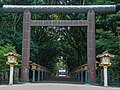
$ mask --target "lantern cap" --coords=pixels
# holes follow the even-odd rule
[[[21,55],[16,53],[15,51],[11,51],[3,55],[6,56],[11,56],[20,57]]]
[[[33,66],[37,66],[39,64],[34,63],[30,64]]]
[[[102,54],[101,54],[95,57],[100,58],[107,56],[110,57],[114,57],[116,56],[111,54],[107,51],[109,50],[104,51]]]

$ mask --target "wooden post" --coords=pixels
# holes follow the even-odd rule
[[[81,71],[81,82],[83,82],[83,71]]]
[[[80,81],[80,72],[78,72],[78,81]]]
[[[19,82],[19,68],[15,68],[14,78],[17,83]]]
[[[85,74],[85,83],[89,82],[88,81],[88,73],[86,69]]]
[[[32,73],[33,78],[32,76],[32,82],[35,82],[35,70],[33,70],[33,75]]]
[[[88,73],[89,83],[91,84],[95,84],[96,82],[96,70],[95,66],[96,62],[95,57],[96,56],[95,53],[95,14],[94,10],[90,9],[88,12],[87,17],[88,22],[87,35],[87,51],[88,63],[87,61],[88,65]]]
[[[40,71],[38,69],[38,81],[40,81]]]
[[[23,33],[22,48],[22,64],[21,75],[22,73],[21,77],[23,82],[28,82],[29,80],[29,65],[30,51],[30,26],[31,14],[29,10],[25,10],[24,12],[23,19]]]
[[[42,74],[41,80],[44,80],[44,72],[43,71],[41,72]]]

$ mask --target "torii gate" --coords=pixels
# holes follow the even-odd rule
[[[96,61],[95,56],[96,58],[95,51],[95,12],[99,13],[110,12],[114,12],[116,10],[116,6],[114,5],[81,5],[83,6],[77,5],[5,5],[4,4],[3,9],[5,12],[14,13],[23,13],[23,32],[22,49],[22,68],[21,73],[22,71],[21,78],[22,76],[22,81],[27,82],[29,81],[29,68],[30,50],[30,34],[31,30],[30,27],[33,26],[87,26],[87,52],[88,76],[90,84],[94,84],[96,81],[96,70],[95,65]],[[87,20],[31,20],[31,13],[87,13]]]

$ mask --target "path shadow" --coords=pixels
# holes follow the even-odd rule
[[[52,77],[52,78],[45,80],[37,82],[39,83],[55,83],[68,84],[85,84],[85,83],[78,81],[66,76],[55,76],[57,77]]]

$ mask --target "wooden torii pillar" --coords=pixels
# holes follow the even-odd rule
[[[96,52],[95,41],[95,14],[94,10],[89,10],[87,16],[88,23],[87,32],[87,57],[88,71],[88,78],[90,83],[93,84],[96,82],[96,65],[95,67],[96,62],[96,58],[94,57],[96,57],[95,52],[96,54],[95,50]]]
[[[22,39],[23,37],[22,42],[22,66],[21,71],[22,69],[21,74],[22,81],[27,82],[29,81],[29,67],[30,53],[30,35],[31,31],[30,26],[31,14],[29,10],[25,10],[23,16],[23,35]]]
[[[95,66],[96,62],[95,56],[95,12],[99,13],[104,12],[114,12],[116,10],[116,6],[114,5],[92,5],[76,6],[72,5],[68,6],[50,5],[51,6],[47,5],[43,6],[37,5],[36,6],[30,5],[22,6],[24,5],[4,5],[3,8],[4,11],[7,12],[18,12],[16,13],[24,12],[23,19],[23,32],[22,49],[22,68],[21,73],[22,81],[27,82],[29,81],[29,69],[30,51],[30,27],[33,26],[87,26],[87,48],[88,70],[88,77],[90,84],[95,84],[96,82],[96,70]],[[87,13],[87,20],[31,20],[31,12],[34,13]]]

